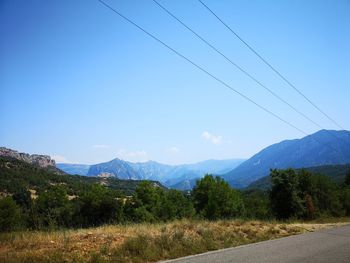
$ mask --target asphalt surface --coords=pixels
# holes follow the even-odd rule
[[[308,263],[350,263],[350,225],[315,232],[298,235],[241,246],[233,248],[224,249],[186,257],[173,260],[163,261],[164,262],[174,262],[179,263],[183,262],[196,263],[224,263],[228,262],[239,263],[243,262],[246,263],[254,262],[265,263],[285,263],[289,262]]]

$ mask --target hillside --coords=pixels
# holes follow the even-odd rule
[[[233,186],[241,188],[247,186],[251,183],[269,174],[270,169],[275,168],[283,169],[286,168],[297,168],[317,166],[323,165],[342,164],[350,163],[350,131],[340,131],[322,130],[313,134],[300,139],[288,140],[272,145],[264,149],[228,173],[222,176]]]
[[[55,162],[50,156],[46,155],[33,154],[23,153],[10,149],[4,147],[0,147],[0,157],[7,157],[17,159],[40,168],[46,169],[48,171],[58,174],[65,174],[65,172],[57,168]]]
[[[311,167],[303,168],[315,174],[321,174],[329,177],[337,183],[342,183],[344,180],[346,175],[350,170],[350,164],[347,164],[343,165],[328,165]],[[270,178],[269,176],[265,176],[250,184],[247,188],[248,189],[257,189],[266,190],[270,188],[271,186]]]
[[[36,192],[41,191],[53,184],[63,184],[67,186],[70,194],[76,194],[78,193],[87,186],[96,183],[102,184],[112,189],[119,190],[129,195],[136,189],[136,186],[142,181],[136,180],[121,180],[114,178],[108,178],[90,177],[64,174],[58,175],[45,169],[11,157],[0,157],[0,192],[5,193],[14,193],[20,189],[34,189]],[[161,187],[163,187],[157,182],[153,182]]]

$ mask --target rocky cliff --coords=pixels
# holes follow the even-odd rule
[[[55,162],[51,157],[47,155],[43,155],[33,154],[32,155],[25,153],[21,153],[17,151],[3,147],[0,147],[0,157],[8,157],[20,160],[33,165],[37,166],[41,168],[47,169],[53,172],[60,174],[64,174],[64,172],[56,168],[55,163]]]

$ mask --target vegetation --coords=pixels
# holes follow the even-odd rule
[[[228,183],[219,177],[214,178],[213,176],[207,175],[202,179],[197,181],[197,183],[192,192],[192,198],[198,215],[207,219],[220,219],[238,217],[244,213],[244,207],[242,198],[240,193],[236,190],[231,188]]]
[[[75,175],[59,174],[54,173],[49,170],[40,168],[38,167],[16,159],[8,157],[0,157],[0,191],[13,194],[19,191],[19,189],[32,189],[38,192],[44,191],[49,187],[53,185],[65,185],[68,195],[79,195],[93,184],[101,184],[106,186],[111,189],[120,191],[127,195],[131,195],[135,190],[138,184],[144,181],[139,180],[120,180],[116,178],[109,178],[91,177]],[[162,187],[158,182],[152,182]]]
[[[324,165],[312,167],[302,168],[314,174],[316,174],[323,175],[329,177],[333,181],[338,184],[342,184],[345,181],[346,175],[350,170],[350,164],[340,164],[338,165]],[[250,184],[247,188],[247,189],[252,190],[258,189],[266,191],[271,189],[271,177],[269,176],[265,176]],[[296,169],[296,171],[302,170],[300,169]]]
[[[8,196],[0,200],[0,231],[9,231],[21,229],[31,229],[35,230],[46,229],[91,227],[107,224],[146,222],[153,223],[188,218],[215,220],[236,218],[259,219],[267,220],[274,219],[314,219],[324,217],[333,217],[350,215],[350,170],[341,184],[337,184],[328,177],[310,172],[302,169],[272,170],[270,177],[272,186],[270,191],[254,190],[239,191],[232,188],[221,178],[208,175],[197,181],[193,190],[189,193],[185,193],[175,190],[169,190],[152,181],[140,181],[131,193],[122,187],[118,189],[116,184],[123,185],[122,180],[115,180],[105,181],[105,179],[53,174],[47,171],[17,160],[5,158],[0,158],[0,187],[3,195]]]
[[[224,248],[286,236],[314,230],[320,228],[333,226],[335,224],[304,224],[267,222],[259,221],[227,220],[208,221],[183,219],[165,223],[147,223],[127,225],[111,225],[94,228],[70,230],[18,232],[4,233],[0,234],[1,247],[0,252],[0,262],[8,262],[13,263],[24,262],[154,262],[163,259],[168,259],[217,249]]]
[[[277,219],[299,218],[312,219],[319,217],[336,216],[342,216],[348,214],[348,209],[350,201],[349,196],[350,187],[346,184],[338,185],[328,177],[321,175],[315,175],[305,170],[300,170],[298,171],[291,169],[285,170],[271,170],[271,177],[272,187],[270,193],[271,208]]]
[[[11,231],[16,229],[20,222],[20,210],[16,203],[15,202],[11,197],[6,197],[2,199],[0,199],[0,231]]]
[[[312,173],[306,170],[272,170],[270,175],[271,189],[267,191],[253,189],[241,191],[232,188],[221,178],[208,175],[197,181],[193,190],[188,193],[166,189],[158,183],[150,181],[138,182],[133,191],[117,188],[124,183],[119,180],[106,181],[105,179],[53,174],[16,160],[0,158],[0,185],[2,198],[0,198],[0,232],[0,242],[5,245],[5,249],[0,250],[0,259],[9,262],[35,262],[80,262],[86,262],[88,257],[92,262],[128,262],[153,261],[180,256],[297,233],[302,230],[277,223],[271,224],[248,220],[254,219],[269,220],[324,220],[330,217],[339,217],[350,216],[350,170],[342,183],[337,183],[326,176]],[[108,227],[88,229],[108,224],[113,225],[111,233],[105,233],[95,236],[94,232]],[[40,253],[34,250],[33,243],[45,247]],[[88,241],[91,247],[85,252],[80,244]],[[40,237],[50,244],[44,245]],[[139,226],[146,231],[138,231]]]

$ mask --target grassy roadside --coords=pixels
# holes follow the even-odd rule
[[[0,262],[153,262],[163,259],[169,259],[224,248],[297,234],[338,225],[345,224],[350,221],[348,218],[336,222],[331,219],[320,222],[291,222],[285,223],[257,221],[229,220],[213,221],[197,221],[185,220],[156,224],[150,224],[106,226],[96,228],[46,232],[24,232],[4,233],[0,234]]]

